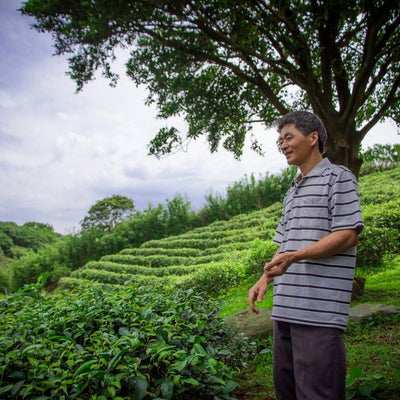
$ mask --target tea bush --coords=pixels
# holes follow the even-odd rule
[[[193,257],[201,255],[202,251],[198,249],[190,248],[179,248],[175,249],[165,248],[127,248],[118,253],[121,255],[140,255],[144,256],[159,255],[176,256],[189,257]]]
[[[61,293],[57,296],[51,296],[40,291],[40,286],[32,284],[0,302],[1,320],[0,372],[1,380],[0,397],[10,399],[25,399],[29,398],[62,400],[73,399],[130,399],[147,400],[156,398],[160,400],[215,399],[230,399],[230,393],[236,386],[232,376],[244,360],[254,356],[254,348],[244,338],[236,337],[225,327],[218,315],[219,303],[191,290],[166,291],[160,287],[141,289],[129,287],[119,289],[85,283],[77,294]]]
[[[356,267],[377,267],[381,265],[384,258],[385,254],[390,253],[396,254],[400,253],[400,231],[395,228],[385,228],[369,226],[365,226],[360,238],[360,243],[357,252]]]
[[[370,204],[362,207],[363,218],[365,225],[364,229],[360,237],[360,241],[357,252],[357,267],[376,267],[381,265],[384,256],[388,253],[400,254],[400,200],[396,199],[385,204]]]
[[[193,265],[215,261],[220,260],[224,255],[220,253],[210,255],[193,257],[172,256],[164,255],[152,255],[148,256],[132,255],[122,255],[120,254],[105,256],[99,261],[107,261],[132,265],[139,265],[146,266],[154,268],[163,267],[171,265]]]
[[[360,197],[362,206],[369,204],[380,204],[400,198],[400,167],[392,170],[381,172],[376,172],[370,175],[363,176],[359,180]]]
[[[126,274],[138,275],[142,275],[163,276],[174,274],[175,275],[182,275],[187,274],[196,270],[200,266],[196,265],[190,265],[186,266],[182,265],[174,266],[169,266],[162,268],[156,268],[133,265],[121,264],[113,262],[101,261],[96,262],[90,262],[82,269],[95,269],[114,272]],[[74,272],[72,275],[74,276]]]

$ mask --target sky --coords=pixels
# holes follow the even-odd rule
[[[173,125],[183,132],[187,129],[182,118],[168,121],[157,119],[157,109],[145,105],[147,93],[144,87],[136,87],[124,73],[125,58],[117,61],[114,71],[121,75],[117,88],[111,88],[106,80],[99,78],[85,86],[82,92],[76,93],[76,85],[66,74],[68,67],[66,58],[53,56],[54,51],[50,35],[37,32],[29,26],[35,21],[17,11],[21,4],[20,0],[0,0],[0,221],[11,221],[20,225],[29,221],[48,223],[60,234],[75,233],[90,207],[100,200],[116,194],[132,198],[137,210],[143,210],[150,204],[155,206],[179,195],[185,196],[195,210],[205,205],[205,196],[210,193],[225,195],[227,186],[253,173],[257,178],[266,174],[277,174],[286,167],[286,160],[278,151],[276,145],[277,133],[260,125],[254,128],[254,133],[264,146],[265,156],[259,156],[247,146],[240,161],[235,160],[232,154],[222,149],[212,155],[204,138],[190,143],[187,150],[159,159],[147,155],[147,145],[161,127]],[[371,130],[362,142],[365,149],[379,143],[400,143],[397,127],[389,121]]]

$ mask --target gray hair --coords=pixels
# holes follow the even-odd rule
[[[318,144],[319,150],[323,155],[326,149],[327,133],[326,129],[323,123],[320,118],[316,115],[310,112],[304,111],[296,111],[287,114],[280,118],[275,121],[278,132],[280,132],[285,125],[289,124],[293,124],[298,130],[302,132],[304,136],[308,136],[311,133],[316,131],[318,134]]]

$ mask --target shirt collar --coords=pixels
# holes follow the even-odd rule
[[[324,158],[303,178],[301,178],[301,174],[295,177],[296,178],[292,181],[292,185],[296,185],[299,180],[306,179],[315,176],[320,176],[325,170],[331,166],[331,163],[328,158]]]
[[[331,163],[328,158],[324,158],[306,175],[305,179],[306,178],[314,176],[320,176],[325,170],[331,166]]]

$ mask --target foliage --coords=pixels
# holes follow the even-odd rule
[[[246,174],[240,181],[228,186],[225,197],[219,194],[213,194],[211,193],[206,196],[206,206],[200,210],[199,214],[203,223],[229,219],[240,214],[246,214],[250,212],[268,207],[274,203],[283,201],[284,196],[291,184],[297,173],[297,168],[291,167],[284,170],[279,175],[271,175],[267,173],[256,180],[252,173],[248,178]]]
[[[376,268],[382,265],[385,254],[400,254],[400,200],[394,200],[383,204],[369,205],[362,208],[364,222],[365,226],[360,238],[360,243],[357,252],[357,259],[356,263],[357,267],[361,267],[365,268],[369,267]]]
[[[88,214],[81,222],[81,226],[84,231],[90,228],[95,228],[104,231],[111,231],[115,226],[115,225],[134,211],[134,204],[132,200],[126,197],[118,195],[113,195],[113,196],[97,201],[94,205],[90,207]]]
[[[218,215],[202,211],[208,206],[196,213],[190,210],[190,203],[179,195],[166,204],[155,207],[150,205],[144,211],[137,211],[121,222],[110,232],[104,232],[94,228],[83,231],[76,234],[63,236],[53,245],[40,248],[36,253],[31,251],[3,269],[8,278],[4,281],[10,282],[9,288],[16,290],[25,283],[34,282],[42,272],[50,272],[49,283],[56,282],[60,276],[67,276],[91,261],[99,261],[103,256],[117,254],[117,258],[123,255],[140,256],[140,264],[149,265],[152,258],[164,267],[170,264],[174,257],[204,257],[198,261],[204,263],[209,256],[219,253],[226,259],[229,253],[251,249],[250,243],[255,239],[268,240],[272,239],[279,220],[282,206],[280,202],[275,202],[265,208],[259,209],[256,203],[256,210],[230,217],[228,220],[220,220],[204,226],[199,226]],[[358,267],[380,264],[385,251],[397,251],[398,225],[394,225],[398,218],[398,203],[390,203],[391,199],[400,197],[400,169],[395,169],[363,176],[359,181],[361,198],[366,227],[360,241]],[[279,197],[283,197],[286,188],[295,172],[294,170],[285,170],[280,178],[268,174],[254,185],[236,184],[231,186],[219,209],[227,211],[226,204],[235,204],[229,199],[237,199],[236,204],[240,205],[240,198],[245,202],[250,198],[257,198],[266,204],[276,197],[262,199],[263,187],[281,187]],[[247,209],[247,205],[237,206],[237,211]],[[122,276],[117,278],[118,282],[125,281]],[[162,257],[152,257],[164,255],[164,262],[161,264]],[[178,232],[178,236],[170,236],[173,232]],[[126,264],[122,258],[118,263]],[[15,245],[10,251],[17,251]],[[175,225],[174,231],[169,230]],[[176,262],[183,260],[175,258]],[[189,262],[195,265],[197,261]]]
[[[328,155],[332,161],[349,166],[357,173],[360,163],[356,156],[361,140],[378,121],[390,117],[398,123],[399,87],[399,52],[398,11],[397,2],[393,0],[378,2],[360,0],[315,2],[308,0],[275,2],[223,0],[183,0],[102,2],[98,1],[67,2],[63,0],[43,1],[29,0],[22,6],[22,12],[36,18],[35,27],[40,31],[51,32],[57,54],[69,55],[69,74],[76,82],[79,90],[94,77],[97,69],[115,86],[118,77],[110,69],[117,47],[130,49],[130,58],[127,63],[127,73],[137,85],[145,84],[150,92],[147,103],[156,103],[162,119],[183,114],[189,128],[183,138],[175,127],[163,127],[150,143],[149,154],[161,155],[172,152],[186,141],[206,135],[212,152],[217,150],[220,143],[238,158],[242,153],[246,136],[254,122],[269,124],[279,115],[298,108],[313,109],[322,119],[328,130]],[[251,148],[261,152],[259,142],[253,137]]]
[[[0,293],[4,291],[7,292],[10,288],[10,274],[9,270],[10,266],[9,259],[3,255],[0,255]]]
[[[71,277],[119,285],[129,282],[136,285],[152,285],[155,281],[169,287],[198,288],[207,292],[211,296],[217,296],[230,291],[235,282],[239,284],[244,281],[250,287],[258,278],[266,261],[271,259],[278,248],[271,241],[281,214],[281,204],[275,204],[267,208],[236,216],[227,221],[218,221],[207,226],[194,229],[177,236],[172,236],[143,243],[140,248],[131,249],[127,248],[116,254],[103,256],[99,261],[94,261],[72,273]],[[366,204],[363,208],[365,227],[360,239],[357,261],[357,275],[363,275],[371,269],[383,270],[386,254],[399,254],[400,233],[400,204],[398,199],[384,204]],[[67,279],[61,282],[63,286],[70,285],[72,281]],[[381,183],[385,186],[384,175],[381,175]],[[391,174],[395,171],[386,171],[384,174]],[[241,294],[247,290],[240,290]],[[239,300],[236,304],[243,304]]]
[[[60,399],[169,399],[231,399],[229,393],[237,386],[232,378],[234,370],[247,358],[253,355],[253,348],[243,339],[235,337],[223,325],[218,315],[218,304],[205,296],[189,291],[167,292],[160,287],[137,289],[129,286],[119,290],[104,286],[87,285],[76,294],[61,293],[57,296],[50,296],[40,291],[40,285],[32,284],[1,301],[1,344],[0,349],[1,395],[11,399],[33,398]]]
[[[384,383],[383,376],[378,374],[365,374],[360,367],[354,366],[350,366],[348,374],[346,378],[346,400],[357,399],[376,399],[373,396],[376,390],[380,388]]]
[[[368,204],[376,204],[374,205],[382,204],[400,197],[400,168],[394,168],[396,169],[380,172],[376,172],[372,174],[366,175],[360,178],[359,183],[361,205],[364,206]]]
[[[368,148],[364,153],[362,153],[363,164],[360,171],[360,175],[369,174],[376,171],[382,171],[395,168],[400,166],[400,144],[396,144],[392,145],[388,144],[384,145],[380,144],[375,144],[372,148]]]
[[[362,297],[356,300],[359,302],[370,302],[372,303],[378,301],[382,304],[393,305],[400,307],[400,293],[399,289],[400,283],[400,255],[395,255],[391,254],[385,257],[380,268],[363,268],[357,272],[359,274],[366,278],[364,293]]]
[[[53,227],[47,224],[35,222],[28,222],[21,226],[11,222],[0,222],[0,291],[13,289],[12,274],[12,266],[20,259],[31,253],[37,252],[50,244],[54,245],[58,242],[60,235],[54,232]],[[26,277],[22,280],[22,284],[26,282],[32,282],[28,279],[31,272],[27,271]],[[38,275],[33,277],[33,282],[36,280]]]
[[[28,222],[21,226],[18,225],[12,222],[0,222],[0,247],[7,256],[12,256],[12,247],[17,246],[32,249],[36,251],[46,244],[55,242],[59,236],[59,235],[55,233],[53,229],[50,225],[36,222]]]

